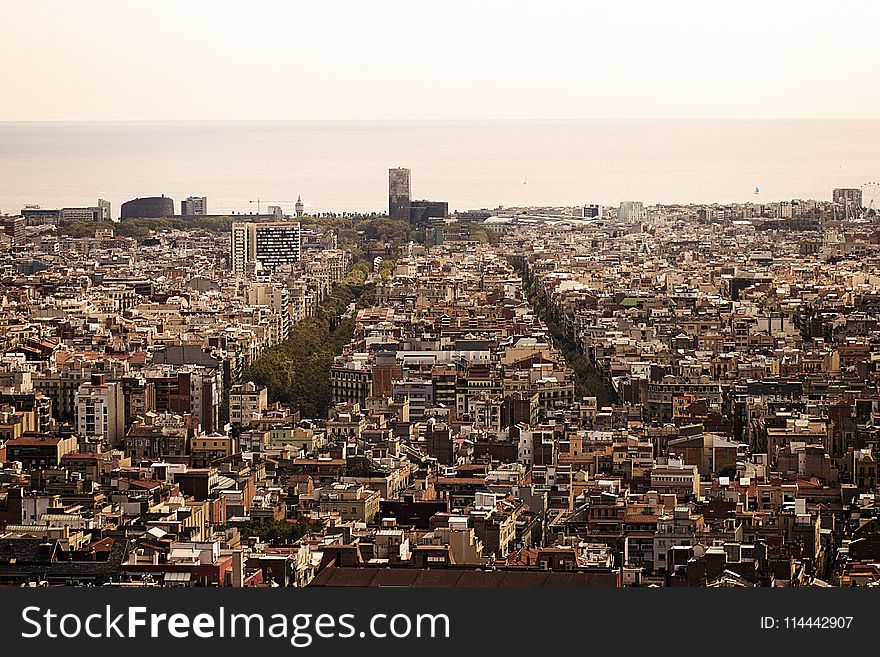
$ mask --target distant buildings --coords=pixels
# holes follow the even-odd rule
[[[112,220],[111,211],[111,206],[110,202],[104,199],[99,198],[97,203],[99,208],[101,211],[101,221],[108,222]]]
[[[29,225],[59,225],[62,211],[59,209],[54,209],[42,208],[38,205],[27,205],[21,210],[21,214]]]
[[[112,221],[110,202],[104,199],[98,199],[96,206],[86,207],[66,207],[59,209],[42,208],[38,205],[26,205],[21,211],[21,215],[25,218],[27,225],[41,225],[45,224],[54,225],[81,222],[105,222]]]
[[[186,216],[200,216],[207,215],[207,197],[197,197],[191,196],[181,202],[181,215]]]
[[[411,191],[410,174],[410,170],[406,168],[391,168],[389,172],[389,218],[396,220],[410,220]]]
[[[98,206],[92,207],[70,208],[62,208],[60,215],[60,219],[61,223],[92,222],[99,222],[104,220],[105,208]],[[109,212],[109,208],[107,208],[106,212]]]
[[[618,214],[618,221],[622,223],[634,224],[642,222],[647,219],[647,211],[642,202],[638,201],[625,201],[620,203]]]
[[[300,196],[299,195],[295,204],[295,213],[297,217],[302,217],[304,209],[304,204],[303,204]]]
[[[832,199],[834,203],[845,205],[851,205],[861,209],[862,205],[862,190],[859,188],[834,188]]]
[[[20,243],[24,239],[25,233],[25,219],[20,215],[4,215],[0,217],[0,231],[7,236],[13,245]]]
[[[445,219],[449,214],[447,202],[420,200],[413,200],[410,205],[409,223],[416,228],[422,228],[427,227],[431,219]]]
[[[290,265],[299,262],[301,255],[301,226],[299,222],[235,222],[232,227],[231,248],[231,269],[237,273],[244,273],[249,264],[258,265],[264,269],[273,270],[283,265]]]
[[[602,205],[593,204],[591,205],[578,206],[573,209],[572,214],[573,218],[585,218],[602,219]]]
[[[120,216],[122,220],[133,218],[162,218],[174,216],[174,204],[173,199],[164,196],[154,197],[137,198],[122,204]]]

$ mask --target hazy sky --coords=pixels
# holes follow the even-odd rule
[[[370,0],[241,0],[30,0],[5,2],[0,31],[0,120],[215,119],[468,119],[767,117],[880,117],[880,91],[875,33],[880,27],[879,1],[667,0],[590,2],[491,0],[396,1]]]

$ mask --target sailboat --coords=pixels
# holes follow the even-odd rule
[[[759,194],[760,192],[759,188],[757,185],[755,188],[754,194]]]
[[[527,177],[524,177],[523,184],[527,184]]]

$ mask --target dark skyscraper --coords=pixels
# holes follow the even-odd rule
[[[405,168],[393,168],[389,170],[389,217],[392,219],[409,221],[410,217],[410,170]]]
[[[449,215],[447,202],[420,200],[416,200],[410,202],[410,209],[409,220],[411,225],[416,228],[423,228],[429,225],[431,219],[444,219]]]

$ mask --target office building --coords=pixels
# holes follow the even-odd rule
[[[602,205],[591,204],[590,205],[578,206],[572,209],[572,218],[598,219],[602,219]]]
[[[102,222],[105,210],[104,208],[97,206],[92,207],[72,207],[62,208],[60,215],[60,219],[61,223],[94,222]]]
[[[78,389],[75,400],[76,416],[76,428],[78,433],[83,436],[100,436],[109,446],[114,446],[120,443],[124,436],[124,403],[122,385],[118,382],[107,383],[103,374],[93,374],[89,383],[83,383]]]
[[[295,264],[301,260],[301,226],[299,222],[235,222],[232,226],[231,263],[233,272],[244,274],[250,263],[264,269],[273,270],[283,265]]]
[[[431,219],[445,219],[448,215],[448,203],[444,202],[423,200],[415,200],[410,203],[409,221],[412,226],[418,228],[422,228],[426,227],[431,223]]]
[[[410,185],[410,170],[406,168],[393,168],[389,170],[389,217],[392,219],[409,221],[410,217],[411,188]]]
[[[641,201],[625,201],[620,203],[618,214],[618,221],[622,223],[633,224],[646,221],[647,217],[647,210]]]
[[[200,216],[207,215],[207,197],[197,197],[191,196],[186,199],[181,201],[181,215],[186,216]]]
[[[28,225],[58,225],[61,218],[61,209],[54,209],[42,208],[38,205],[27,205],[21,210],[21,214]]]

